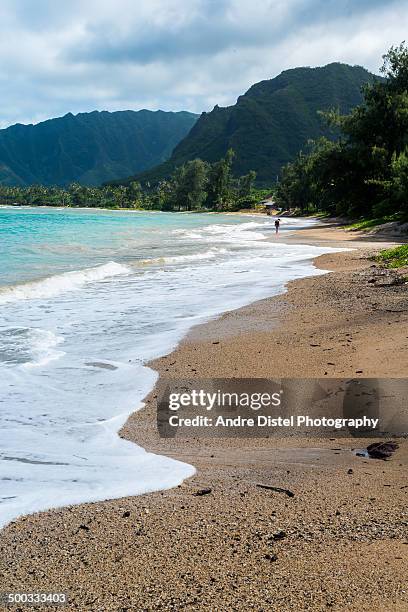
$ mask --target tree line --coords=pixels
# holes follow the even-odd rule
[[[351,217],[380,217],[391,215],[408,216],[408,48],[403,44],[392,48],[383,57],[384,62],[381,71],[383,78],[365,86],[363,90],[363,102],[348,115],[342,115],[336,111],[322,113],[329,124],[338,130],[340,137],[334,142],[324,138],[309,144],[308,151],[299,153],[295,160],[283,168],[280,181],[275,194],[277,204],[285,208],[296,208],[303,212],[314,212],[319,211]]]
[[[128,208],[139,208],[142,199],[140,185],[133,183],[127,187],[115,186],[90,187],[74,183],[67,187],[33,185],[25,187],[0,185],[0,204],[35,206],[72,207]]]
[[[177,168],[169,179],[162,181],[153,187],[147,186],[143,189],[137,181],[126,185],[104,185],[100,187],[90,187],[75,183],[65,188],[53,186],[34,185],[26,187],[0,185],[0,204],[37,206],[96,207],[118,209],[137,209],[171,211],[183,211],[206,210],[222,211],[253,207],[269,191],[254,189],[256,173],[252,171],[238,178],[234,178],[231,171],[234,152],[230,148],[225,157],[214,163],[209,163],[199,159],[189,161]]]

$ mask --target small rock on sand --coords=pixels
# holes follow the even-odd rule
[[[212,489],[210,488],[205,488],[197,490],[194,494],[196,496],[202,496],[210,494],[212,491]]]

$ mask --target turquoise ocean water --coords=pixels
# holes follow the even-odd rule
[[[331,249],[285,243],[285,233],[313,222],[302,220],[284,220],[279,238],[275,239],[273,222],[267,217],[252,216],[0,207],[0,526],[22,514],[68,504],[107,499],[175,486],[195,471],[192,466],[150,453],[116,436],[119,429],[154,384],[157,375],[144,364],[150,359],[168,353],[192,326],[224,312],[282,291],[287,280],[319,273],[310,262],[317,255]]]

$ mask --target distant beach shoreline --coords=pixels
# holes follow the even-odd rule
[[[212,215],[241,215],[252,216],[266,215],[265,211],[261,211],[248,209],[236,211],[225,211],[207,210],[203,209],[187,211],[168,211],[140,208],[132,208],[96,207],[82,207],[58,205],[59,206],[39,205],[11,204],[4,204],[0,202],[0,208],[6,208],[15,209],[19,208],[28,209],[41,209],[58,210],[91,211],[127,212],[142,213],[155,213],[166,214],[169,212],[173,212],[178,215],[182,214],[187,215],[207,214]],[[313,216],[306,216],[303,218],[313,218]]]

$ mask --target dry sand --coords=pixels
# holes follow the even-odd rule
[[[287,438],[283,439],[161,439],[155,430],[155,390],[147,400],[145,408],[131,417],[121,433],[148,449],[195,464],[198,474],[177,488],[143,496],[49,511],[17,520],[2,530],[0,572],[3,576],[1,591],[70,591],[70,610],[199,610],[212,611],[283,610],[391,611],[408,610],[408,485],[406,477],[408,445],[404,439],[392,460],[384,462],[355,456],[351,448],[366,445],[368,440]],[[291,240],[348,245],[356,250],[317,258],[317,266],[334,271],[328,275],[291,282],[285,295],[261,301],[194,329],[173,353],[151,364],[164,378],[247,377],[295,376],[300,377],[407,377],[408,286],[392,284],[394,276],[385,275],[366,257],[385,244],[375,244],[335,228],[299,231]],[[258,487],[266,483],[293,491],[294,497]],[[196,493],[204,487],[212,492],[197,497]]]

